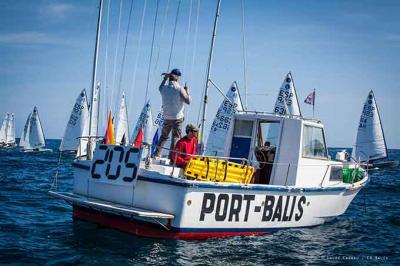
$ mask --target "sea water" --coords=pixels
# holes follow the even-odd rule
[[[50,196],[46,193],[50,188],[58,166],[59,152],[23,153],[16,149],[0,150],[0,263],[9,264],[70,264],[103,264],[107,265],[128,264],[175,264],[194,265],[198,264],[215,265],[230,264],[241,265],[290,264],[362,264],[376,265],[377,263],[400,264],[400,168],[370,171],[371,182],[356,197],[345,214],[322,225],[311,228],[282,230],[270,235],[213,239],[202,241],[160,240],[141,238],[106,228],[101,228],[89,223],[72,221],[72,208],[63,201]],[[59,169],[58,190],[71,192],[73,171],[71,166],[72,156],[63,155]],[[389,150],[391,159],[400,160],[400,150]],[[56,150],[60,140],[48,140],[48,146]],[[338,150],[330,149],[331,157]]]

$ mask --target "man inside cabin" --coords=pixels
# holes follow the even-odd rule
[[[182,136],[182,127],[184,119],[184,104],[191,104],[191,96],[189,90],[187,86],[181,86],[179,83],[179,78],[181,77],[181,73],[179,69],[174,69],[169,73],[161,73],[164,77],[159,89],[162,99],[162,106],[163,112],[164,122],[160,138],[155,151],[154,157],[158,157],[160,153],[163,146],[167,140],[170,133],[172,130],[172,138],[171,142],[170,151],[172,151],[175,146],[177,142]]]
[[[264,145],[259,147],[256,147],[255,152],[255,154],[256,158],[260,165],[260,167],[258,170],[256,183],[261,184],[269,184],[271,176],[274,159],[276,151],[276,147],[272,146],[271,145],[270,141],[265,141]]]
[[[197,153],[197,140],[199,129],[199,128],[192,124],[188,124],[186,127],[186,135],[177,142],[174,150],[171,157],[173,163],[178,167],[180,167],[184,168],[189,161],[191,157],[191,155],[196,155]]]

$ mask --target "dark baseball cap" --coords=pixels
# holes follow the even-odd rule
[[[178,69],[173,69],[170,74],[176,75],[177,76],[181,76],[181,71]]]

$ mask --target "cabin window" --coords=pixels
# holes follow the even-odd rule
[[[267,142],[268,146],[271,146],[276,147],[280,133],[280,123],[277,121],[271,121],[265,122],[263,121],[259,123],[259,128],[258,137],[257,141],[258,141],[257,146],[265,146]]]
[[[252,121],[242,120],[236,120],[235,123],[234,132],[234,136],[242,136],[251,137],[252,135],[252,131],[253,123]]]
[[[303,131],[303,144],[302,153],[303,157],[312,158],[319,158],[326,159],[327,157],[327,153],[324,135],[323,129],[318,127],[311,126],[305,125]]]

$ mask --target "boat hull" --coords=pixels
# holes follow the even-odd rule
[[[399,166],[399,161],[383,161],[381,162],[374,162],[372,165],[373,168],[394,168]]]
[[[260,185],[247,185],[193,181],[165,176],[138,175],[137,182],[135,188],[91,180],[83,166],[77,170],[74,183],[74,189],[75,195],[103,200],[95,206],[90,206],[83,204],[73,204],[73,218],[90,222],[140,236],[156,238],[189,239],[203,239],[217,237],[226,237],[238,235],[255,235],[268,234],[280,229],[308,227],[319,225],[332,218],[343,214],[360,189],[367,183],[367,178],[355,184],[344,184],[339,186],[312,188],[302,188]],[[126,208],[139,208],[173,215],[172,218],[145,218],[125,213],[116,213],[113,209],[101,207],[104,202],[117,207],[126,206]],[[127,199],[131,199],[131,203],[126,205]],[[95,194],[101,191],[105,193]]]

